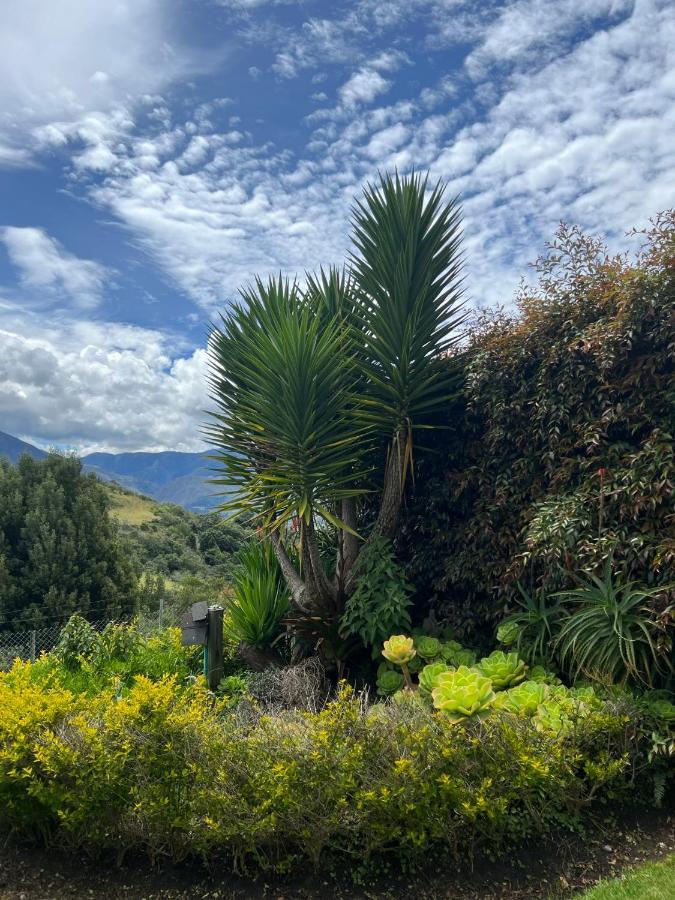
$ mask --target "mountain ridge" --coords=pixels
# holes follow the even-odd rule
[[[113,482],[164,503],[174,503],[195,512],[205,512],[214,509],[220,503],[215,487],[208,483],[211,450],[200,453],[189,453],[176,451],[104,453],[100,452],[90,453],[80,457],[86,471],[95,473],[101,480]],[[15,464],[23,452],[37,459],[45,458],[47,452],[0,430],[0,457],[7,457]]]

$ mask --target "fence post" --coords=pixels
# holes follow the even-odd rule
[[[159,599],[159,620],[158,627],[161,632],[163,624],[164,602],[164,597],[162,594]]]
[[[30,656],[31,662],[35,662],[36,656],[36,630],[32,630],[30,633]]]
[[[208,609],[207,620],[207,643],[205,657],[205,672],[210,690],[215,691],[223,677],[224,665],[223,640],[223,619],[224,611],[222,607],[215,606]]]

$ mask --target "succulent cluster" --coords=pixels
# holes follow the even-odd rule
[[[483,718],[487,713],[496,696],[489,679],[478,672],[465,666],[461,666],[457,669],[438,674],[436,684],[432,691],[432,695],[434,707],[447,715],[451,722],[456,723],[471,717]]]

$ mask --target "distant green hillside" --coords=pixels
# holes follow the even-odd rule
[[[217,513],[197,514],[175,504],[161,503],[148,496],[136,493],[116,484],[108,482],[104,486],[110,499],[112,516],[119,522],[121,535],[142,570],[171,578],[189,575],[227,577],[231,569],[234,556],[249,534],[242,525],[225,520]]]

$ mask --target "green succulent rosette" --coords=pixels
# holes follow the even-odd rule
[[[534,718],[535,728],[539,731],[552,733],[557,735],[565,732],[569,730],[571,723],[568,710],[566,704],[557,702],[553,700],[548,700],[544,704],[540,705]]]
[[[400,672],[392,669],[384,672],[377,680],[377,688],[379,693],[385,696],[391,696],[404,687],[405,681],[403,674]]]
[[[472,651],[464,647],[456,641],[450,641],[441,645],[441,658],[449,665],[454,667],[463,666],[471,667],[476,663],[476,654]]]
[[[481,660],[478,667],[484,676],[490,679],[495,690],[502,690],[516,684],[525,678],[527,668],[525,662],[520,660],[516,652],[507,653],[497,650]]]
[[[458,669],[439,674],[436,685],[432,691],[432,696],[434,707],[446,715],[454,725],[468,718],[483,718],[488,712],[495,698],[490,680],[479,672],[461,665]]]
[[[431,636],[424,635],[414,638],[414,645],[419,656],[426,661],[432,661],[438,658],[441,652],[441,643],[439,639]]]
[[[517,715],[530,717],[536,714],[539,706],[547,700],[550,691],[546,684],[527,681],[497,695],[494,706]]]
[[[418,654],[410,660],[407,664],[409,672],[412,674],[416,674],[420,672],[425,665],[425,661]]]
[[[401,666],[405,665],[416,656],[416,652],[414,645],[413,638],[402,635],[394,635],[384,642],[382,653],[386,660],[396,665]]]
[[[430,695],[437,684],[438,675],[450,671],[449,667],[442,661],[436,661],[436,662],[428,664],[422,669],[419,675],[419,682],[420,692],[428,696]]]
[[[499,626],[496,633],[497,640],[502,644],[509,645],[516,643],[521,633],[521,629],[516,622],[506,622]]]
[[[553,673],[548,671],[541,665],[536,665],[530,669],[528,676],[528,680],[531,681],[553,685],[558,685],[561,683],[559,678]]]
[[[658,699],[649,701],[646,705],[647,710],[653,717],[670,726],[675,725],[675,704],[666,699]]]

